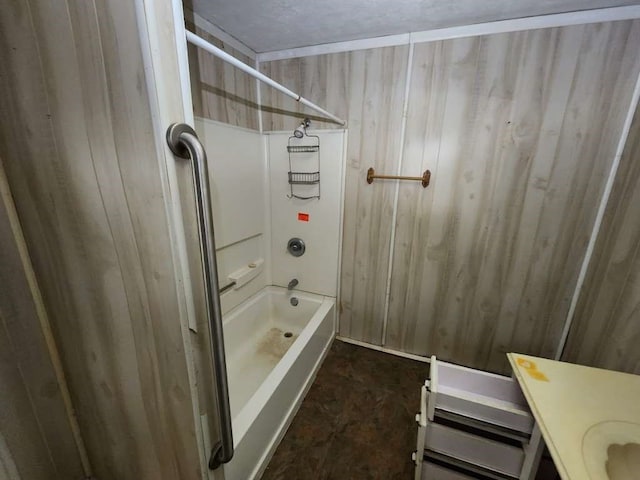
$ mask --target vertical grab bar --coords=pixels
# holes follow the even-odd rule
[[[213,446],[208,466],[212,471],[233,458],[233,440],[224,344],[223,329],[216,260],[216,256],[208,171],[206,153],[195,132],[188,124],[176,124],[169,126],[166,136],[168,144],[172,152],[180,158],[191,159],[193,166],[193,176],[196,198],[205,293],[206,311],[210,329],[210,343],[218,408],[220,431],[220,440]]]

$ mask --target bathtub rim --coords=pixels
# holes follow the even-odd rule
[[[335,317],[336,313],[334,309],[334,318],[329,319],[332,323],[332,333],[324,345],[321,353],[318,357],[304,383],[282,421],[281,421],[275,434],[270,441],[248,480],[255,480],[261,478],[269,464],[275,452],[300,408],[302,403],[313,384],[319,371],[335,340]],[[336,308],[335,302],[330,308]],[[332,300],[333,297],[326,297]]]
[[[310,300],[319,305],[302,330],[299,335],[251,397],[232,420],[234,448],[238,446],[251,427],[274,390],[281,384],[288,370],[289,365],[299,357],[302,351],[336,302],[335,298],[296,290],[295,295],[299,299]],[[266,286],[229,312],[223,323],[225,326],[232,322],[234,318],[269,294],[276,293],[282,294],[287,292],[286,288],[275,286]],[[326,350],[318,361],[321,362],[326,354]],[[335,336],[335,325],[333,329],[334,333],[331,341]],[[316,367],[314,365],[314,376]]]

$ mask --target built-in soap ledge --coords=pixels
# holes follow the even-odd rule
[[[260,258],[235,271],[228,275],[229,282],[233,283],[233,289],[236,290],[245,285],[259,275],[263,271],[264,265],[264,259]]]

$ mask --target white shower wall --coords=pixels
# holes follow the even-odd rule
[[[296,289],[333,297],[337,295],[341,230],[344,160],[345,131],[309,131],[320,136],[320,186],[321,198],[305,200],[288,197],[290,190],[288,182],[289,160],[287,150],[287,141],[293,132],[272,132],[267,134],[267,149],[269,160],[268,174],[270,183],[272,284],[285,287],[295,277],[299,282]],[[293,237],[302,238],[306,245],[306,253],[300,257],[295,257],[287,252],[287,241]],[[299,214],[308,214],[308,221],[299,219]],[[313,162],[312,157],[304,161]]]
[[[341,230],[345,131],[341,130],[318,132],[320,139],[321,198],[308,200],[289,198],[287,141],[292,132],[272,132],[261,134],[257,131],[196,117],[195,126],[208,154],[219,280],[221,286],[227,285],[230,274],[259,259],[264,259],[264,271],[240,289],[230,289],[221,296],[223,312],[227,312],[269,284],[286,287],[291,279],[297,278],[299,283],[296,289],[333,297],[337,297]],[[286,251],[287,241],[293,237],[301,237],[306,243],[306,253],[301,257],[294,257]],[[308,214],[308,221],[298,220],[298,213]]]
[[[265,204],[265,190],[266,164],[262,136],[259,132],[201,118],[196,118],[195,123],[196,130],[207,152],[208,159],[219,279],[221,288],[229,283],[229,275],[260,259],[265,261],[262,273],[237,290],[231,289],[221,295],[223,313],[230,310],[257,292],[269,283],[268,266],[268,227],[266,221],[268,208]]]

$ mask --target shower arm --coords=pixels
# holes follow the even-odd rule
[[[253,68],[249,66],[198,36],[192,32],[186,30],[186,38],[188,42],[207,51],[215,56],[247,73],[257,79],[277,90],[294,99],[300,103],[320,113],[335,122],[343,126],[346,124],[346,121],[334,115],[277,82]]]
[[[213,446],[209,462],[209,469],[214,470],[222,464],[230,461],[234,454],[233,446],[232,423],[230,407],[221,309],[212,212],[206,153],[193,128],[187,124],[171,124],[167,132],[167,142],[172,152],[178,157],[192,160],[193,175],[201,249],[206,313],[209,324],[209,337],[213,368],[213,382],[215,386],[220,428],[220,440]]]

